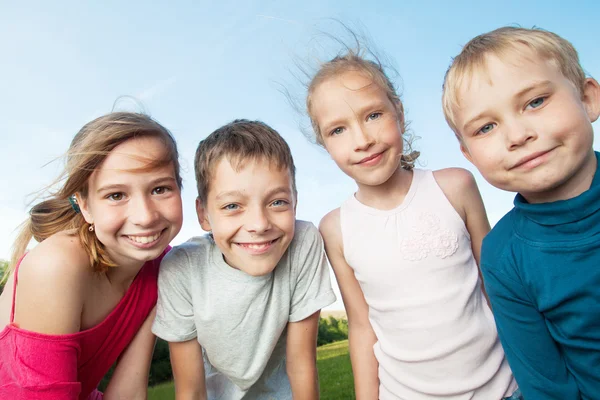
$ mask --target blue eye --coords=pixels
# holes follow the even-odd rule
[[[495,124],[491,124],[491,123],[483,126],[478,132],[479,133],[484,133],[482,134],[488,133],[494,128]]]
[[[526,108],[530,108],[528,107],[534,108],[534,109],[539,107],[545,102],[545,98],[544,97],[540,97],[535,99],[528,104]]]
[[[279,199],[281,200],[276,200],[272,202],[272,205],[278,207],[288,205],[289,203],[285,200]]]
[[[334,129],[330,132],[330,135],[338,135],[342,133],[344,128],[340,127],[338,127]]]
[[[370,120],[375,120],[380,118],[382,114],[381,112],[375,112],[370,114],[367,119]]]
[[[228,204],[223,207],[222,208],[229,211],[237,210],[240,207],[236,204],[231,203],[233,204]]]

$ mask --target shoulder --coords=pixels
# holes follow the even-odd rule
[[[303,244],[309,243],[322,242],[322,238],[319,231],[316,227],[312,222],[300,220],[296,220],[295,225],[295,229],[294,238],[292,242],[293,245],[303,247]]]
[[[87,252],[82,246],[77,236],[62,232],[48,238],[38,245],[23,258],[18,271],[17,302],[17,311],[16,320],[22,328],[41,333],[54,334],[63,334],[77,332],[79,328],[85,295],[89,289],[96,281],[94,272],[91,267]]]
[[[479,209],[483,207],[483,203],[474,176],[470,171],[460,168],[449,168],[438,170],[433,172],[433,176],[446,198],[458,213],[463,220],[466,221],[469,210]],[[479,205],[478,208],[473,206]]]
[[[203,236],[193,237],[187,241],[172,248],[164,257],[160,265],[160,275],[164,275],[167,273],[178,273],[189,270],[203,264],[201,261],[207,258],[214,243],[207,235]]]
[[[77,236],[61,232],[50,237],[39,244],[24,257],[19,268],[18,277],[20,286],[28,282],[51,284],[58,288],[65,287],[73,288],[72,284],[80,284],[89,281],[94,273],[91,267],[88,254]]]
[[[505,260],[512,247],[515,236],[513,220],[515,211],[514,209],[509,212],[497,223],[483,240],[482,247],[482,266],[487,265]]]
[[[433,171],[433,175],[440,188],[446,193],[459,193],[465,190],[472,190],[478,188],[473,174],[469,171],[462,168],[447,168]]]
[[[319,230],[324,239],[328,242],[341,242],[341,229],[340,208],[336,208],[325,215],[321,220],[319,224]]]

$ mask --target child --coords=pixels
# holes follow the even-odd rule
[[[307,109],[319,143],[325,148],[342,171],[356,181],[359,190],[340,206],[323,217],[320,227],[328,256],[338,281],[348,316],[350,349],[357,399],[474,399],[497,400],[514,394],[516,386],[498,339],[494,321],[481,288],[477,264],[481,240],[490,228],[473,175],[462,169],[448,169],[431,172],[412,168],[413,157],[403,156],[404,148],[405,121],[402,103],[380,64],[367,59],[358,51],[350,50],[321,66],[308,86]]]
[[[158,267],[168,245],[181,228],[182,216],[178,154],[174,139],[164,127],[145,115],[119,112],[106,115],[86,124],[74,138],[68,151],[64,182],[57,192],[33,207],[16,242],[12,262],[14,269],[0,298],[0,391],[1,399],[53,400],[102,399],[102,394],[94,389],[116,360],[119,361],[105,393],[106,398],[146,398],[147,378],[155,340],[150,330],[157,298]],[[41,243],[25,254],[25,249],[32,236]]]
[[[463,154],[476,166],[487,181],[500,189],[517,192],[513,209],[494,228],[484,241],[481,266],[501,339],[512,369],[526,399],[600,399],[600,241],[600,176],[597,172],[599,154],[593,152],[593,123],[600,113],[600,86],[593,78],[586,78],[576,51],[570,43],[556,34],[538,29],[504,27],[475,38],[468,43],[454,60],[446,75],[443,98],[445,116],[458,138]]]
[[[294,163],[288,145],[278,133],[262,122],[237,120],[218,129],[200,143],[196,152],[195,165],[198,194],[196,205],[199,222],[203,229],[212,232],[207,236],[195,238],[173,249],[162,263],[159,279],[159,299],[153,332],[169,342],[177,397],[219,399],[317,399],[316,338],[320,309],[334,302],[322,241],[317,229],[310,223],[294,220],[297,201]]]

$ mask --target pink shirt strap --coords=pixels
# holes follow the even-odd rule
[[[16,264],[14,272],[13,293],[12,298],[12,302],[10,318],[10,323],[11,325],[14,321],[14,317],[16,300],[16,292],[18,280],[18,270],[21,263],[23,259],[27,253],[24,253],[20,258]]]

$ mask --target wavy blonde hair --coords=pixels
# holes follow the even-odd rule
[[[492,54],[501,58],[508,54],[522,53],[524,48],[528,48],[536,55],[543,59],[552,63],[560,70],[562,74],[574,84],[578,91],[582,95],[586,76],[580,64],[577,51],[570,42],[556,34],[539,28],[528,29],[524,28],[506,26],[478,36],[469,41],[463,48],[459,55],[454,58],[446,73],[443,85],[442,103],[444,115],[448,124],[460,141],[461,137],[455,123],[454,109],[461,107],[458,100],[459,91],[463,89],[465,82],[472,78],[475,73],[486,69],[486,56]]]
[[[78,236],[89,257],[90,266],[96,271],[103,271],[116,265],[108,255],[104,246],[89,229],[90,225],[84,219],[80,212],[76,212],[69,199],[76,193],[83,198],[87,197],[89,177],[98,168],[113,149],[128,140],[141,137],[154,137],[163,141],[165,150],[162,158],[155,160],[143,169],[148,170],[173,163],[178,187],[182,186],[177,146],[174,139],[168,130],[147,115],[127,112],[114,112],[95,119],[84,126],[75,136],[66,154],[66,165],[62,174],[50,187],[60,184],[60,188],[49,195],[47,199],[36,204],[30,209],[29,218],[22,223],[19,234],[13,245],[13,250],[9,269],[13,268],[26,251],[27,246],[33,237],[38,243],[59,232],[75,229]],[[5,281],[9,274],[7,270],[4,277]]]

